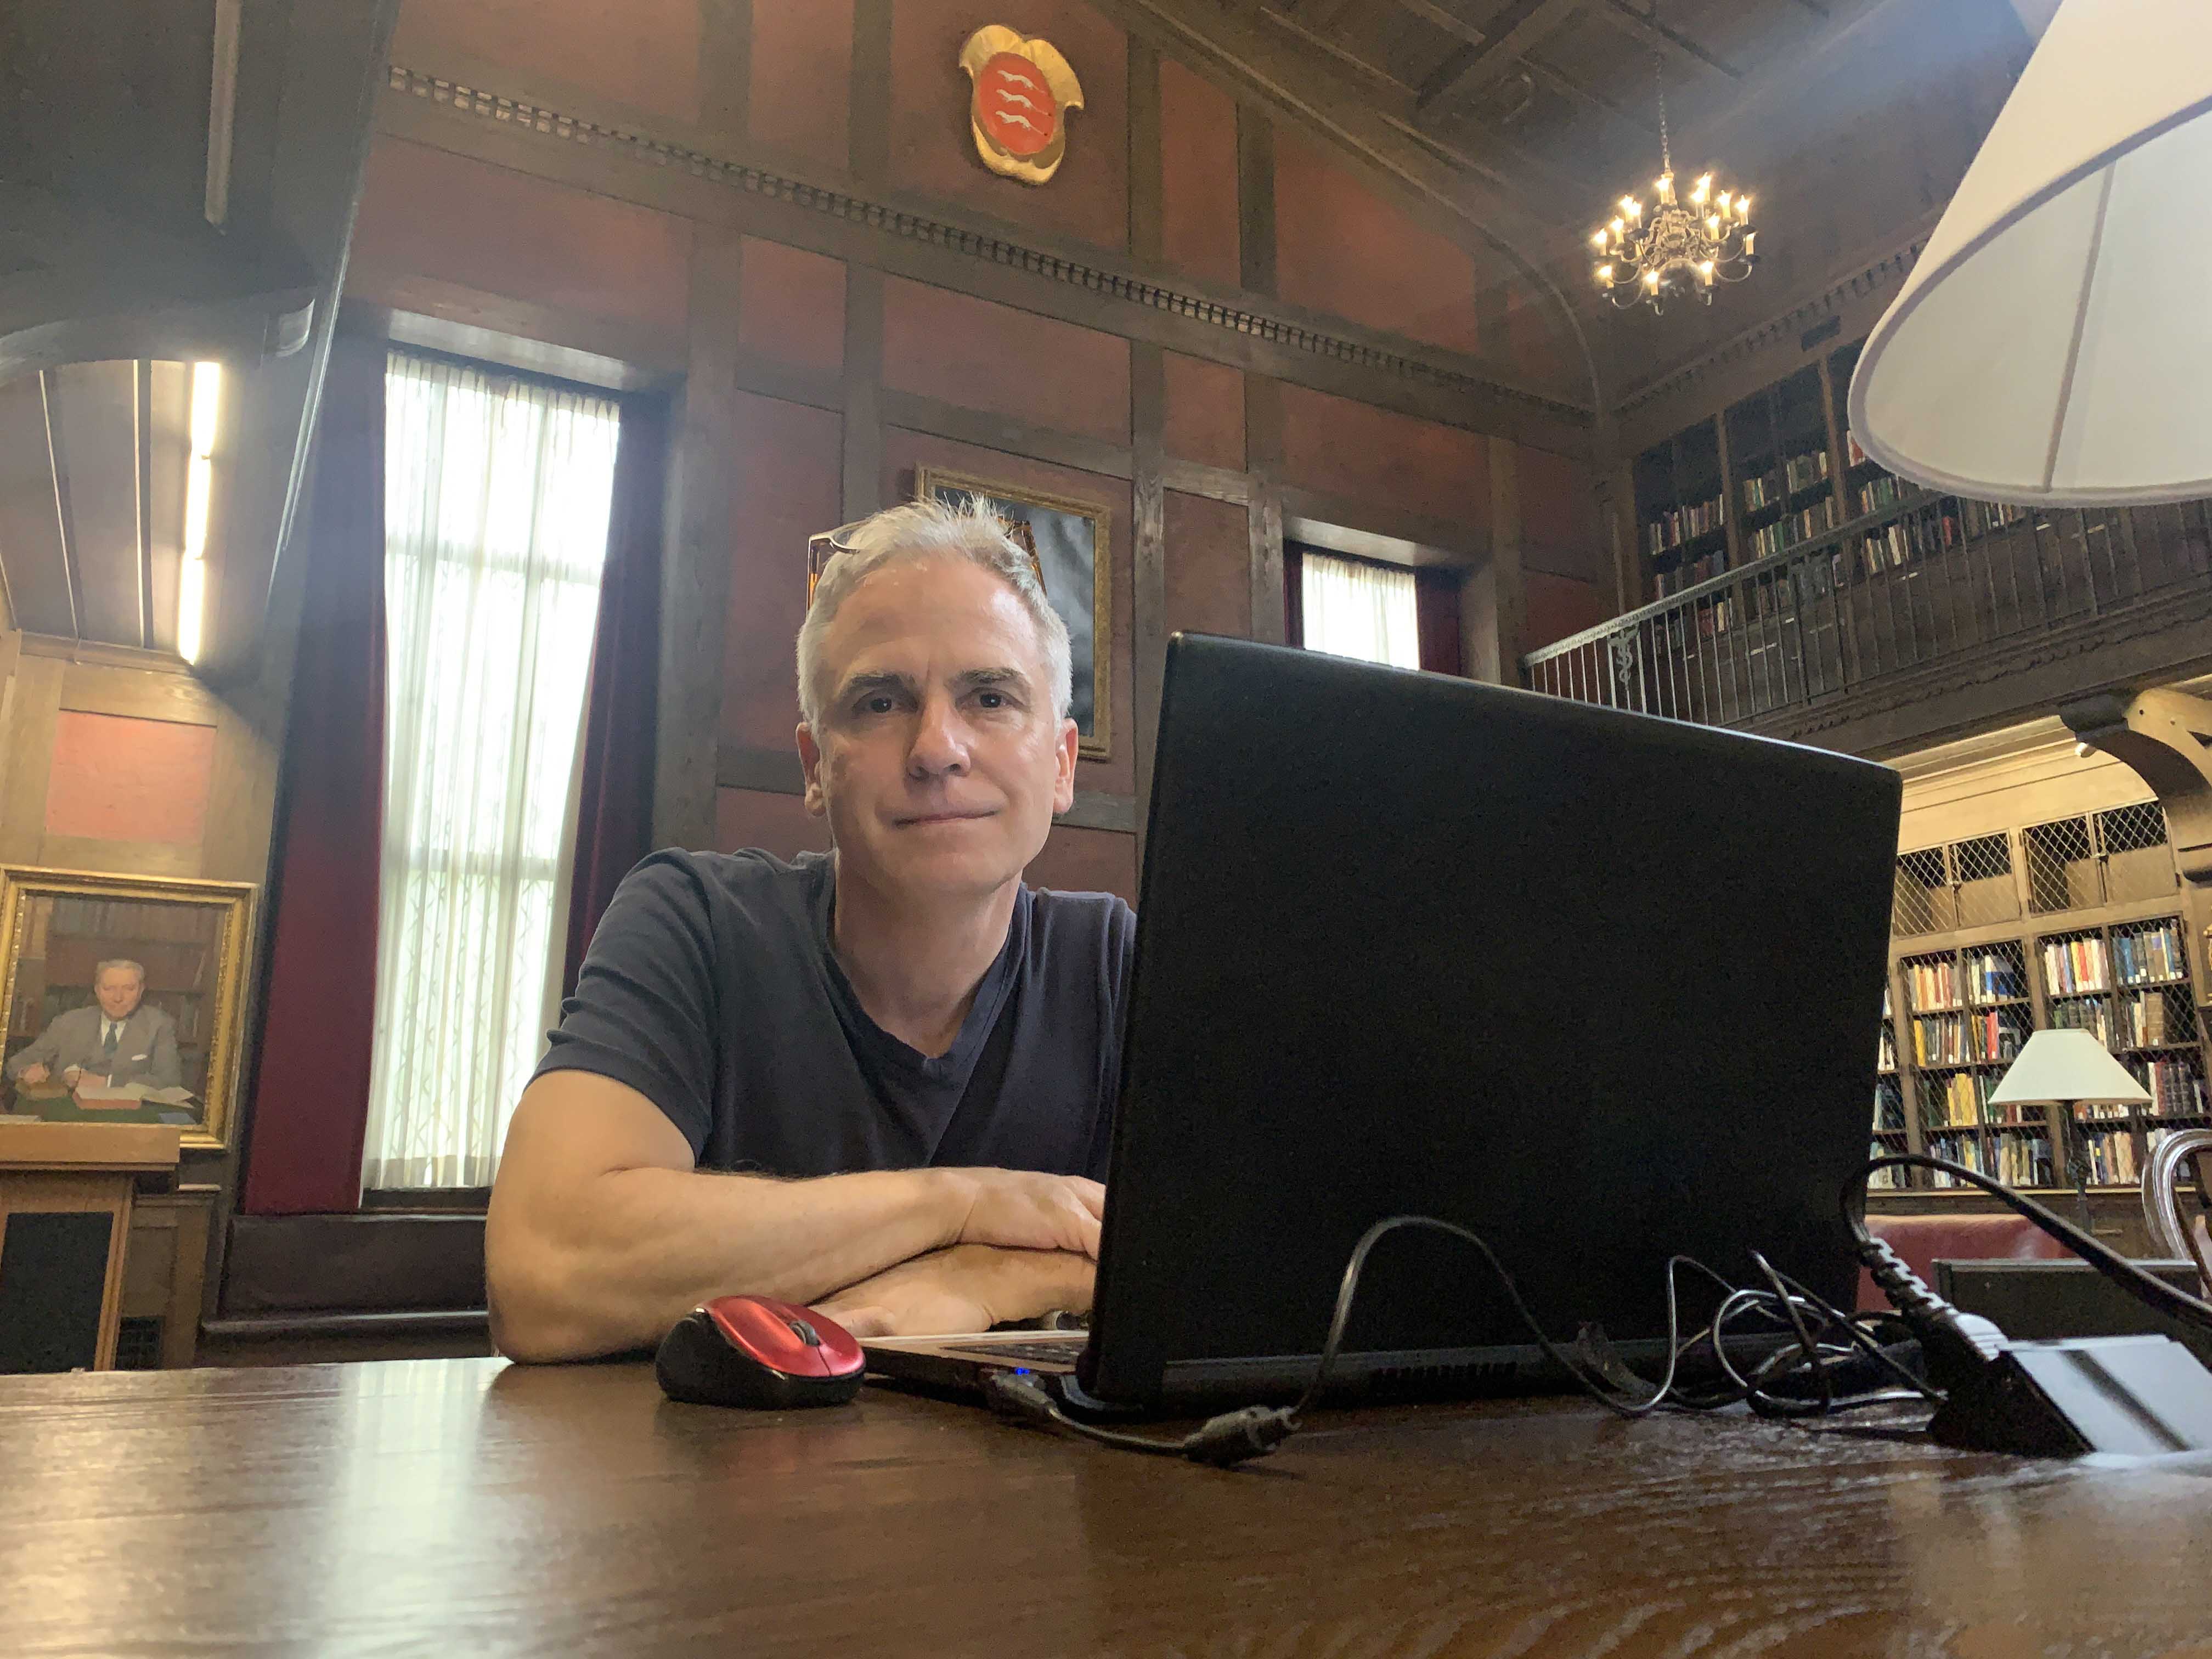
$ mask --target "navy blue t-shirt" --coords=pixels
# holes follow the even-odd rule
[[[962,1030],[946,1054],[928,1058],[881,1029],[862,1008],[830,945],[835,863],[812,853],[789,865],[758,850],[725,854],[669,850],[653,854],[626,876],[605,913],[538,1074],[580,1068],[623,1082],[657,1104],[690,1142],[699,1168],[803,1177],[876,1169],[986,1165],[1104,1178],[1120,1073],[1121,1021],[1133,955],[1134,913],[1115,896],[1020,890],[1003,950],[982,978]]]

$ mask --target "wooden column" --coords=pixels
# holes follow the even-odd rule
[[[1280,644],[1285,638],[1282,483],[1283,428],[1281,388],[1278,381],[1248,371],[1244,379],[1246,467],[1250,486],[1249,504],[1251,637],[1259,641]],[[1275,188],[1273,128],[1264,113],[1242,103],[1237,107],[1237,150],[1241,280],[1243,288],[1272,297],[1277,290]]]
[[[753,0],[698,0],[700,125],[708,134],[744,141],[748,132]]]
[[[1164,351],[1157,343],[1131,342],[1131,433],[1133,473],[1133,735],[1139,866],[1140,869],[1164,665],[1166,605],[1164,485]],[[1131,255],[1146,264],[1158,264],[1163,254],[1160,62],[1156,50],[1133,39],[1128,50],[1128,233]]]
[[[1522,554],[1522,533],[1516,447],[1510,439],[1489,438],[1491,497],[1490,555],[1485,563],[1467,574],[1462,590],[1462,668],[1468,678],[1519,687],[1526,630],[1526,601]]]
[[[736,503],[731,488],[736,423],[738,315],[742,270],[742,239],[733,228],[698,226],[691,263],[687,375],[679,409],[664,549],[653,836],[655,846],[711,847],[715,829],[715,776],[725,634]]]

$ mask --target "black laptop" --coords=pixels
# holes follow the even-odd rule
[[[1073,1403],[1153,1413],[1293,1395],[1311,1375],[1349,1250],[1371,1222],[1405,1212],[1454,1220],[1492,1243],[1547,1333],[1564,1341],[1595,1322],[1629,1358],[1664,1353],[1663,1262],[1683,1252],[1744,1283],[1753,1249],[1832,1302],[1850,1306],[1857,1271],[1838,1193],[1866,1157],[1902,785],[1889,768],[1808,748],[1465,681],[1239,641],[1179,635],[1169,642],[1119,1109],[1091,1329],[868,1342],[871,1370],[925,1386],[976,1389],[993,1368],[1037,1372]],[[1559,1379],[1472,1249],[1440,1234],[1401,1230],[1370,1259],[1340,1365],[1346,1395],[1511,1391],[1557,1386]],[[1685,1302],[1693,1321],[1716,1299],[1698,1288]]]

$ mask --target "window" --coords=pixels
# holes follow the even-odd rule
[[[538,1054],[553,927],[567,874],[562,856],[607,537],[619,416],[612,401],[459,365],[393,352],[387,362],[386,586],[388,638],[384,822],[375,1026],[363,1176],[365,1188],[489,1185],[510,1114]]]
[[[1303,637],[1307,648],[1407,668],[1420,667],[1419,631],[1414,575],[1407,569],[1304,550],[1300,554]]]

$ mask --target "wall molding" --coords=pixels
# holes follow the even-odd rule
[[[1166,313],[1237,335],[1458,395],[1503,400],[1576,427],[1588,427],[1592,412],[1585,407],[1325,329],[1287,313],[1230,302],[1188,288],[1036,247],[908,208],[780,173],[763,164],[727,160],[691,147],[396,64],[386,82],[392,91],[447,107],[459,115],[555,141],[617,153],[642,166],[678,170],[749,194],[771,198],[904,240],[924,242],[983,264],[1006,266],[1138,307]]]

